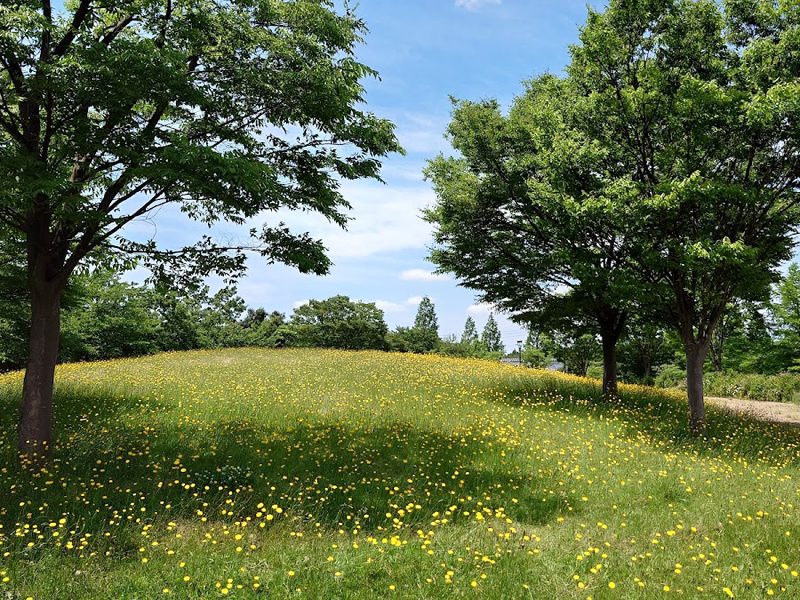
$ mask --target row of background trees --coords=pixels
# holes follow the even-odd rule
[[[157,285],[124,282],[115,271],[98,270],[73,278],[64,296],[60,360],[64,362],[121,358],[170,351],[234,347],[313,347],[386,350],[421,353],[437,352],[458,356],[498,358],[504,350],[498,324],[491,314],[480,336],[471,317],[467,319],[464,335],[441,338],[434,304],[427,296],[421,301],[413,326],[389,330],[382,311],[375,304],[356,301],[341,295],[324,300],[313,300],[295,309],[290,317],[280,312],[248,307],[233,287],[224,287],[212,295],[205,286],[180,292]],[[23,368],[27,354],[27,337],[30,324],[30,308],[25,301],[24,270],[0,267],[0,369]]]
[[[793,263],[773,289],[769,300],[760,302],[739,300],[729,303],[712,337],[704,368],[710,373],[731,373],[771,375],[800,372],[800,267]],[[618,368],[621,379],[630,383],[653,384],[665,387],[681,387],[684,375],[681,339],[674,331],[653,321],[633,320],[618,343]],[[534,332],[529,335],[523,350],[524,363],[531,365],[545,365],[555,359],[564,365],[565,370],[579,375],[602,376],[602,342],[580,319],[572,322],[562,321],[562,329]]]
[[[310,301],[287,316],[280,312],[248,307],[230,286],[211,294],[206,286],[184,294],[155,285],[125,282],[113,271],[99,270],[76,278],[66,292],[60,360],[64,362],[132,357],[166,351],[236,347],[318,347],[352,349],[370,349],[496,359],[506,354],[497,320],[491,315],[480,333],[472,317],[467,318],[462,335],[440,335],[435,304],[426,296],[421,302],[413,325],[389,330],[382,311],[372,303],[354,301],[345,296]],[[769,375],[800,371],[800,267],[793,263],[774,289],[770,302],[731,302],[712,339],[706,369],[713,372]],[[680,387],[684,376],[680,338],[669,329],[652,322],[634,321],[619,342],[619,375],[624,382]],[[534,367],[558,367],[578,375],[602,377],[602,342],[582,321],[561,320],[561,328],[529,332],[520,352],[525,365]],[[26,330],[29,326],[29,311],[20,300],[25,294],[21,269],[0,268],[0,369],[23,368],[26,354]],[[513,347],[509,356],[519,351]]]

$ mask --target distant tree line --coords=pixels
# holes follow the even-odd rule
[[[207,286],[179,291],[158,285],[125,282],[115,270],[97,270],[74,277],[65,292],[59,362],[102,360],[145,355],[168,351],[238,347],[315,347],[359,350],[366,349],[421,353],[441,353],[456,356],[497,358],[504,352],[497,323],[491,315],[482,334],[478,336],[474,321],[469,317],[464,337],[440,339],[435,305],[427,296],[421,301],[413,326],[389,330],[382,311],[375,304],[356,301],[341,295],[324,300],[312,300],[296,308],[288,318],[283,312],[248,307],[233,287],[224,287],[212,295]],[[30,306],[25,289],[25,271],[21,267],[7,264],[0,267],[0,370],[24,368],[26,359]]]
[[[709,375],[710,392],[715,393],[721,373],[727,373],[726,382],[735,374],[752,375],[771,375],[800,372],[800,266],[792,263],[785,274],[773,287],[769,299],[762,301],[737,300],[729,302],[712,338],[704,366]],[[684,387],[686,376],[682,342],[673,329],[639,318],[633,318],[618,343],[618,366],[620,378],[629,383],[654,384],[663,387]],[[602,376],[602,345],[599,337],[584,321],[562,319],[558,327],[529,334],[522,351],[524,362],[529,365],[542,366],[556,361],[562,365],[564,370],[579,375]]]

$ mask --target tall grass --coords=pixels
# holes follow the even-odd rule
[[[468,597],[651,598],[666,595],[761,598],[771,594],[793,597],[800,588],[799,514],[800,440],[797,430],[756,422],[710,409],[707,438],[689,437],[684,398],[678,394],[625,385],[616,401],[603,399],[596,381],[470,360],[423,356],[308,350],[242,350],[163,355],[133,360],[63,366],[58,370],[56,404],[57,442],[51,466],[33,474],[18,467],[12,443],[22,375],[0,376],[0,591],[11,598],[279,597]]]

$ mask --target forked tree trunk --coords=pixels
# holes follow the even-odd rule
[[[29,342],[29,352],[23,388],[23,399],[19,427],[18,449],[23,460],[36,463],[46,457],[52,447],[52,405],[55,369],[59,350],[61,297],[62,289],[59,284],[36,282],[31,288],[31,326]]]
[[[687,391],[689,408],[690,424],[691,429],[694,434],[704,434],[706,426],[706,421],[704,400],[703,367],[709,344],[707,341],[685,343],[687,380]]]

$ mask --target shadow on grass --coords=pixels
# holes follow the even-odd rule
[[[23,471],[15,462],[12,419],[0,415],[0,456],[7,467],[0,472],[0,521],[7,533],[25,525],[48,532],[60,518],[97,538],[111,532],[112,552],[121,558],[134,558],[141,541],[140,530],[146,523],[197,520],[201,512],[210,524],[231,522],[269,512],[279,521],[290,515],[302,526],[327,530],[360,528],[364,532],[430,525],[431,520],[446,517],[449,523],[475,522],[474,510],[504,508],[509,517],[529,525],[546,524],[575,505],[569,497],[554,497],[545,491],[552,483],[510,469],[486,468],[481,464],[499,464],[493,457],[503,446],[421,429],[403,423],[370,428],[352,426],[340,420],[311,423],[299,421],[276,428],[245,420],[196,422],[165,405],[134,397],[120,398],[108,393],[90,396],[71,390],[61,390],[56,396],[57,422],[62,424],[51,465],[41,472]],[[0,398],[0,409],[8,409],[14,398]],[[20,549],[30,536],[26,534],[13,543]]]
[[[618,398],[604,398],[599,382],[556,375],[545,374],[525,384],[517,378],[515,384],[505,389],[503,402],[513,406],[524,405],[528,398],[545,398],[549,410],[569,409],[572,414],[583,414],[617,421],[622,424],[630,438],[644,436],[654,445],[670,451],[689,451],[705,456],[740,456],[751,461],[763,460],[772,464],[800,464],[800,429],[791,425],[762,421],[706,404],[707,428],[703,436],[693,435],[690,430],[687,400],[676,397],[662,390],[640,386],[622,386]]]

